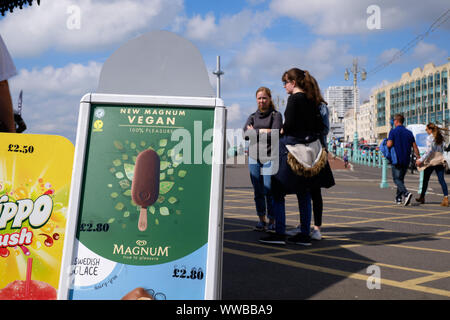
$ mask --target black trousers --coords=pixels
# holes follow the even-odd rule
[[[321,193],[321,188],[314,188],[310,190],[310,192],[312,201],[314,220],[314,225],[320,227],[322,224],[323,203],[323,201]]]
[[[435,171],[438,177],[438,180],[441,186],[444,196],[448,196],[448,188],[444,177],[445,175],[445,169],[443,165],[439,165],[437,166],[433,166],[427,167],[424,171],[423,183],[422,186],[421,197],[424,197],[425,195],[432,172]]]

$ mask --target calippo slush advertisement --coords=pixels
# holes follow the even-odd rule
[[[187,108],[148,106],[124,106],[92,105],[87,138],[85,165],[81,190],[77,230],[72,268],[70,299],[204,299],[205,284],[212,163],[203,157],[212,149],[212,131],[214,124],[214,108]]]
[[[70,190],[72,168],[74,148],[71,142],[61,136],[22,134],[0,133],[0,300],[56,300],[58,286],[66,221],[66,215]]]

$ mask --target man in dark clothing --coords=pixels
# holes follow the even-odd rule
[[[412,147],[417,158],[420,158],[420,154],[413,135],[411,131],[407,129],[403,126],[404,118],[402,114],[396,114],[394,117],[394,124],[395,128],[391,130],[388,137],[387,146],[389,148],[394,147],[397,158],[397,163],[392,165],[392,173],[394,182],[397,186],[397,190],[395,202],[399,205],[403,203],[406,207],[410,202],[413,195],[409,192],[408,192],[404,184],[404,178],[410,163],[411,147]],[[402,197],[404,197],[404,202],[402,202]]]

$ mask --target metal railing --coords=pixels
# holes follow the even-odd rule
[[[355,159],[353,156],[353,148],[347,147],[337,147],[336,150],[335,155],[339,158],[343,159],[346,152],[348,157],[348,162],[354,164],[365,165],[369,167],[376,167],[381,169],[381,177],[380,188],[388,188],[389,184],[387,178],[387,170],[391,168],[391,166],[380,150],[371,150],[357,149],[357,153]],[[424,171],[420,171],[419,178],[418,192],[420,195],[422,188],[424,175]],[[328,144],[328,150],[334,154],[334,153],[331,141]]]
[[[381,168],[384,156],[382,154],[379,150],[370,150],[358,149],[355,157],[353,157],[353,149],[349,147],[336,147],[336,156],[342,159],[347,151],[348,159],[350,164],[351,163],[370,166],[371,167],[376,167]],[[328,150],[333,153],[332,143],[328,143]]]

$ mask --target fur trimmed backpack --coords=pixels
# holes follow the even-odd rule
[[[289,152],[287,158],[287,162],[294,173],[300,176],[303,176],[308,178],[317,175],[325,166],[328,160],[326,150],[322,146],[319,140],[317,140],[311,143],[307,144],[285,145]]]

